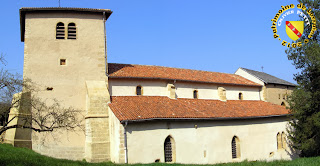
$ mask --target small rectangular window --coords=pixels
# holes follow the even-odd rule
[[[136,95],[140,96],[141,94],[142,96],[142,87],[141,86],[137,86],[136,89]]]
[[[60,65],[66,65],[66,59],[60,59]]]
[[[194,90],[193,94],[193,98],[196,99],[198,99],[198,91],[196,90]]]
[[[47,91],[52,91],[53,89],[53,87],[47,87]]]

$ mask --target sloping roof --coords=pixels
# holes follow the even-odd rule
[[[165,67],[159,66],[139,65],[123,64],[109,63],[108,68],[109,78],[129,78],[156,79],[173,80],[182,81],[201,82],[205,83],[228,84],[235,85],[254,86],[261,86],[261,85],[247,79],[238,75],[232,74],[221,73],[196,70],[185,69]]]
[[[249,73],[250,74],[255,76],[259,78],[259,79],[267,84],[278,84],[292,86],[297,86],[294,84],[289,82],[276,77],[263,72],[261,72],[257,71],[244,68],[240,68],[242,69]]]
[[[289,114],[289,110],[282,106],[263,101],[241,100],[230,100],[225,102],[218,100],[190,99],[184,99],[180,98],[176,99],[171,99],[167,97],[159,96],[112,96],[112,102],[108,104],[116,117],[121,121],[129,120],[130,121],[149,120],[158,119],[227,119],[250,118],[282,116]]]
[[[85,8],[81,8],[63,7],[24,7],[19,10],[20,14],[20,23],[21,39],[22,43],[24,41],[25,31],[25,14],[29,12],[39,12],[37,13],[44,12],[53,12],[76,13],[97,13],[102,15],[104,12],[106,21],[112,13],[113,12],[109,9],[101,9]]]

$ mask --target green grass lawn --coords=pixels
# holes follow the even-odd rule
[[[122,166],[119,164],[114,164],[110,162],[104,163],[89,163],[82,161],[72,161],[68,160],[56,159],[49,157],[41,155],[29,149],[21,148],[15,148],[10,145],[6,144],[0,144],[0,166],[7,165],[35,166],[57,165],[62,166],[66,165],[83,166],[110,166],[108,165],[117,166]],[[266,166],[264,165],[271,166],[315,166],[320,165],[320,157],[315,157],[313,158],[301,158],[291,161],[285,161],[263,162],[264,161],[250,162],[232,163],[224,164],[217,164],[213,166]],[[158,166],[166,165],[171,166],[183,166],[183,164],[172,164],[156,163],[151,164],[133,164],[130,166],[136,166],[140,165],[149,166],[153,165]],[[124,165],[126,164],[121,164]]]

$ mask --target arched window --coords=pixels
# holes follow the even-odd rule
[[[76,39],[76,27],[75,23],[69,23],[68,26],[68,39]]]
[[[170,136],[169,136],[165,139],[164,146],[164,156],[165,162],[175,162],[175,143],[172,137]]]
[[[232,139],[231,145],[232,147],[232,156],[233,160],[235,158],[239,158],[240,156],[240,142],[238,138],[239,137],[234,136]]]
[[[65,39],[65,32],[64,23],[60,22],[58,24],[57,22],[56,29],[56,39]]]
[[[241,93],[239,93],[239,100],[243,100],[243,94]]]
[[[282,143],[281,139],[281,135],[278,131],[277,136],[277,149],[282,149]]]
[[[280,133],[279,131],[277,134],[277,147],[278,151],[280,149],[286,149],[287,145],[286,141],[286,137],[285,132]]]
[[[285,149],[286,149],[287,146],[286,141],[286,136],[284,132],[281,133],[281,134],[282,148]]]
[[[198,99],[198,92],[199,91],[195,90],[193,92],[193,97],[194,99]]]
[[[142,87],[140,85],[136,87],[136,95],[139,95],[137,96],[142,95]]]

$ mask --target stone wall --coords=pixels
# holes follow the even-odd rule
[[[282,85],[271,84],[267,84],[266,87],[266,99],[267,101],[275,104],[280,105],[283,103],[281,102],[285,103],[285,106],[289,106],[288,102],[286,101],[288,96],[289,95],[291,94],[294,88],[295,87]]]
[[[107,87],[106,82],[102,81],[86,81],[87,89],[87,102],[86,125],[86,135],[85,156],[86,160],[91,162],[95,162],[110,161],[110,144],[109,121],[109,116],[107,104],[110,102],[110,98]]]
[[[86,127],[86,134],[82,131],[73,132],[63,131],[55,131],[49,134],[32,132],[32,148],[37,152],[51,156],[60,158],[80,160],[85,159],[89,161],[106,161],[110,159],[107,153],[109,153],[108,139],[108,127],[107,112],[108,92],[104,93],[103,97],[95,97],[96,94],[88,95],[88,93],[86,81],[92,81],[103,82],[104,87],[103,92],[107,91],[107,80],[105,64],[105,45],[104,28],[105,24],[102,14],[89,13],[53,12],[27,12],[25,16],[24,64],[23,78],[31,80],[36,87],[37,91],[34,95],[44,100],[49,99],[57,99],[60,103],[62,107],[71,107],[82,111],[81,114],[87,118],[83,123]],[[56,28],[59,21],[65,24],[65,39],[56,39]],[[67,39],[68,23],[75,23],[76,27],[76,39]],[[61,63],[62,58],[65,62]],[[88,102],[86,96],[89,96]],[[92,108],[86,105],[90,104]]]
[[[110,147],[111,147],[110,151],[111,161],[117,163],[125,163],[125,143],[124,131],[124,127],[120,122],[115,116],[111,110],[112,109],[108,108],[109,112],[110,126]]]
[[[22,125],[26,127],[30,127],[32,122],[31,121],[31,107],[30,102],[31,98],[31,94],[32,93],[28,92],[22,93],[13,94],[12,107],[10,110],[8,121],[10,121],[7,126]],[[13,128],[6,131],[4,142],[7,143],[14,145],[16,147],[21,147],[32,148],[31,131],[32,133],[31,129],[17,128]]]
[[[286,128],[287,122],[285,117],[276,117],[272,118],[251,119],[241,120],[207,121],[198,121],[194,120],[184,121],[154,121],[129,123],[126,128],[128,141],[128,163],[153,163],[158,159],[164,163],[164,141],[169,136],[174,139],[176,156],[176,163],[201,164],[208,164],[230,162],[237,162],[245,160],[253,161],[258,160],[270,160],[291,159],[294,157],[289,147],[283,150],[277,150],[277,132],[286,132]],[[231,141],[234,136],[238,137],[240,144],[240,157],[233,160],[231,150]]]
[[[143,96],[167,96],[171,98],[193,98],[193,94],[194,90],[198,90],[198,99],[207,99],[220,100],[218,89],[218,87],[222,87],[226,90],[226,94],[224,100],[239,100],[239,93],[243,93],[243,100],[260,100],[260,91],[261,87],[239,86],[224,85],[222,86],[216,84],[200,83],[194,83],[177,81],[177,82],[173,84],[172,82],[160,80],[154,80],[122,79],[118,79],[111,78],[109,81],[110,92],[111,96],[136,96],[136,88],[139,84],[143,89]],[[169,90],[169,86],[171,86],[174,85],[174,88]],[[175,96],[173,93],[174,90]]]

